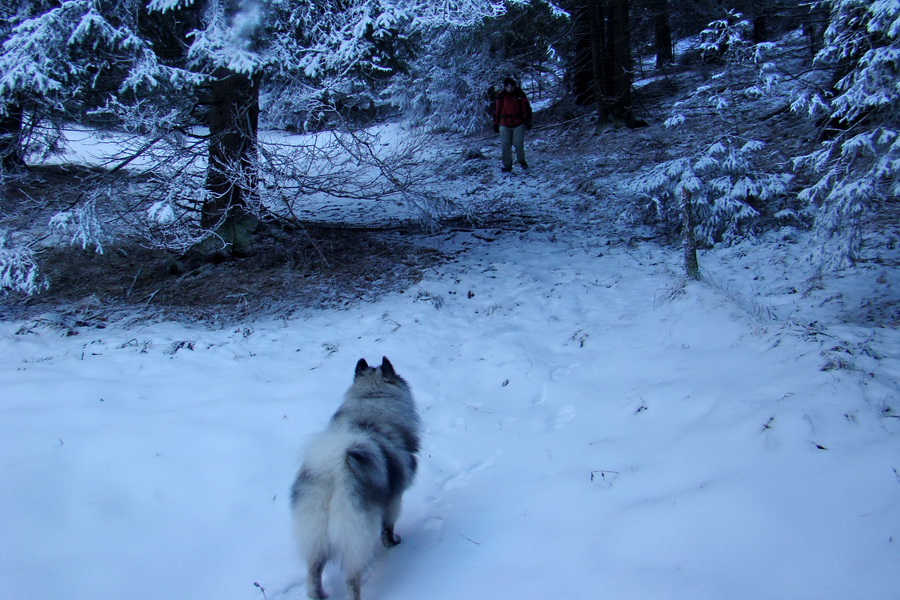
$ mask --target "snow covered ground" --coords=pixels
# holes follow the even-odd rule
[[[351,380],[356,360],[388,357],[413,386],[426,429],[418,479],[408,493],[397,529],[405,543],[380,554],[363,586],[368,599],[548,598],[897,600],[900,583],[900,279],[894,256],[870,261],[851,271],[812,280],[803,270],[804,234],[790,230],[771,233],[766,241],[703,253],[703,283],[683,279],[677,250],[637,241],[613,226],[615,206],[597,199],[621,177],[613,152],[626,162],[657,134],[650,129],[610,142],[593,162],[541,134],[529,140],[531,171],[502,177],[497,170],[495,138],[475,139],[447,171],[457,174],[444,189],[465,206],[529,216],[513,231],[453,231],[420,239],[456,257],[407,290],[342,310],[300,310],[288,318],[267,317],[222,329],[174,322],[55,327],[55,317],[0,324],[0,597],[20,600],[299,599],[305,597],[304,571],[291,540],[288,495],[305,439],[325,425]],[[395,219],[405,208],[386,203],[335,211],[335,215]],[[73,155],[101,160],[103,152],[89,137],[72,137]],[[345,597],[340,575],[334,567],[326,571],[326,588],[336,600]],[[586,169],[610,174],[591,190]]]
[[[851,319],[869,280],[848,278],[791,292],[790,264],[773,252],[742,259],[735,249],[702,256],[708,282],[687,282],[679,275],[678,256],[650,244],[634,246],[590,234],[564,236],[535,231],[482,240],[465,231],[435,237],[433,243],[461,254],[409,290],[345,310],[307,311],[218,330],[173,322],[79,330],[68,336],[45,320],[0,323],[0,597],[20,600],[299,599],[305,597],[304,573],[291,541],[288,492],[304,441],[325,424],[349,384],[356,359],[388,357],[413,386],[426,429],[419,477],[408,493],[397,530],[405,542],[378,557],[363,586],[367,599],[553,598],[897,600],[900,579],[900,331],[889,323],[856,323]],[[340,575],[330,567],[325,583],[333,598],[345,598]],[[896,273],[881,283],[897,293]]]

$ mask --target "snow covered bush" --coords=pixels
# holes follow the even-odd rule
[[[13,243],[8,231],[0,231],[0,292],[14,291],[32,295],[47,287],[48,283],[39,276],[39,271],[33,251],[29,248]]]
[[[713,130],[712,141],[691,154],[666,161],[634,179],[628,187],[645,199],[644,216],[672,235],[686,222],[684,197],[687,193],[691,199],[693,231],[683,233],[695,237],[699,243],[709,246],[719,243],[732,244],[754,234],[761,220],[779,211],[776,200],[788,193],[792,175],[771,170],[765,143],[749,136],[752,107],[767,100],[779,83],[776,69],[766,58],[773,49],[773,44],[751,44],[748,40],[753,25],[736,12],[714,23],[701,35],[700,50],[723,61],[723,68],[684,101],[676,104],[665,126],[676,130],[686,128],[693,111],[699,112],[707,120],[710,109],[718,120],[718,128]]]
[[[686,192],[691,194],[696,226],[694,234],[701,243],[708,246],[721,242],[728,244],[736,243],[753,234],[761,215],[761,207],[787,192],[790,175],[764,172],[754,165],[764,147],[760,141],[744,141],[727,137],[714,143],[695,155],[664,162],[636,179],[631,187],[649,201],[646,207],[652,219],[665,231],[674,234],[683,223],[684,197]]]
[[[825,44],[816,57],[818,65],[834,70],[835,78],[832,88],[799,94],[792,108],[818,119],[823,126],[823,141],[814,152],[794,160],[798,168],[813,174],[813,183],[799,194],[815,217],[816,238],[811,257],[820,268],[832,271],[850,266],[858,259],[862,245],[862,228],[867,218],[896,202],[900,196],[900,4],[894,0],[824,0],[815,4],[830,11],[829,26],[825,33]]]

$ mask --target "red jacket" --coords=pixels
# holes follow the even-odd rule
[[[530,125],[532,117],[532,110],[525,94],[520,89],[516,89],[512,92],[501,91],[498,95],[495,103],[494,118],[494,122],[495,126],[502,126],[513,128],[523,124]]]

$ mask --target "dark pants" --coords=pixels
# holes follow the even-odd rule
[[[512,153],[513,146],[515,148],[517,161],[522,164],[526,164],[524,145],[525,125],[523,124],[513,128],[502,126],[500,128],[500,136],[502,155],[502,161],[504,169],[511,169],[513,164]]]

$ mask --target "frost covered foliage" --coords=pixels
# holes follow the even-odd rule
[[[107,237],[98,214],[95,197],[88,200],[72,210],[57,213],[50,219],[50,227],[65,236],[69,236],[72,244],[80,245],[84,250],[92,245],[97,253],[103,253],[103,244]]]
[[[701,243],[710,246],[720,242],[729,244],[738,242],[752,234],[761,216],[761,207],[786,193],[790,175],[760,172],[753,164],[765,146],[760,142],[752,141],[741,144],[737,139],[726,139],[714,143],[697,155],[664,162],[631,183],[631,188],[649,200],[645,209],[653,220],[665,231],[674,234],[683,223],[684,198],[687,193],[692,199],[696,227],[694,234]]]
[[[416,208],[423,225],[431,225],[437,220],[442,201],[431,190],[438,188],[437,177],[429,163],[421,159],[424,149],[429,148],[429,139],[415,132],[390,126],[383,129],[373,128],[363,131],[330,131],[288,136],[269,134],[260,143],[261,159],[259,169],[261,181],[260,214],[276,215],[285,220],[302,220],[308,213],[310,199],[317,199],[316,206],[327,206],[327,197],[363,200],[372,200],[372,205],[399,201]]]
[[[859,256],[862,243],[862,225],[867,218],[900,198],[900,4],[895,0],[834,0],[818,3],[830,9],[830,22],[825,34],[825,44],[815,59],[820,65],[836,69],[836,81],[832,90],[805,94],[796,99],[792,107],[820,120],[825,125],[824,140],[817,151],[794,160],[796,165],[815,174],[816,182],[801,192],[801,198],[807,201],[816,216],[817,243],[811,257],[824,270],[835,270],[851,266]]]
[[[777,49],[774,43],[751,43],[753,25],[741,13],[729,12],[727,18],[714,21],[701,33],[699,49],[702,54],[711,59],[716,59],[724,64],[722,70],[711,77],[711,82],[698,88],[690,99],[681,104],[688,106],[692,104],[705,106],[714,110],[724,124],[725,131],[739,133],[749,125],[745,117],[749,103],[756,101],[765,101],[766,97],[777,94],[781,79],[774,59]],[[677,111],[675,116],[666,125],[676,124],[680,119]],[[676,112],[680,105],[676,105]]]
[[[326,0],[314,3],[285,0],[37,0],[27,3],[0,0],[0,35],[3,43],[0,65],[0,117],[24,106],[27,120],[37,123],[49,114],[72,116],[97,107],[134,127],[153,128],[162,105],[182,106],[181,127],[191,126],[190,118],[203,120],[200,113],[189,114],[190,108],[200,105],[208,80],[238,73],[253,79],[256,84],[280,86],[295,96],[286,102],[271,102],[272,107],[297,105],[303,97],[319,103],[337,103],[362,88],[350,82],[373,83],[400,71],[413,52],[413,33],[437,24],[463,26],[505,12],[505,3],[498,0],[456,0],[438,3],[421,0]]]
[[[488,91],[491,85],[496,85],[498,74],[513,73],[512,66],[506,61],[499,60],[483,52],[477,37],[471,32],[454,28],[442,31],[430,44],[431,51],[425,53],[409,75],[398,77],[388,92],[403,114],[410,118],[413,123],[424,127],[430,131],[452,131],[464,133],[471,133],[484,128],[490,119],[491,101]]]
[[[29,294],[34,294],[47,287],[47,282],[42,280],[39,276],[39,271],[32,249],[16,245],[11,240],[8,232],[0,231],[0,291],[6,292],[13,291]]]
[[[156,167],[147,174],[147,183],[122,190],[110,191],[110,195],[121,198],[121,202],[112,202],[112,206],[131,206],[134,210],[122,210],[117,213],[119,221],[125,225],[127,230],[140,232],[149,246],[184,252],[208,236],[210,232],[200,226],[197,216],[210,194],[205,185],[205,172],[190,149],[191,141],[177,136],[169,136],[146,151],[146,159]],[[133,198],[140,198],[141,202],[136,204]],[[137,138],[132,144],[141,142]]]
[[[78,27],[90,11],[86,2],[18,2],[5,0],[0,5],[0,45],[0,117],[3,121],[3,135],[0,148],[5,162],[12,157],[18,162],[33,152],[44,154],[55,149],[59,139],[58,127],[27,127],[48,115],[64,113],[72,97],[78,93],[77,78],[84,70],[84,62],[70,61],[63,48],[84,43],[89,33],[89,18],[83,27]],[[29,130],[39,134],[29,136]]]
[[[304,4],[291,17],[291,23],[305,23],[300,29],[312,32],[307,39],[307,48],[296,55],[297,76],[285,79],[273,78],[261,97],[269,125],[304,131],[317,131],[332,127],[369,121],[398,104],[387,90],[393,77],[402,76],[402,81],[409,82],[409,65],[429,39],[449,27],[460,31],[486,18],[496,17],[506,13],[506,3],[499,1],[416,2],[370,0],[352,3],[348,7],[328,8],[326,3]]]
[[[782,218],[796,216],[789,210],[780,210],[777,200],[787,194],[792,175],[769,171],[764,165],[769,162],[765,144],[746,135],[750,125],[746,120],[749,107],[770,97],[779,82],[776,67],[765,59],[773,48],[772,44],[752,44],[747,41],[753,26],[739,14],[733,12],[728,18],[714,22],[701,36],[700,51],[723,61],[725,67],[688,99],[675,105],[673,115],[665,122],[666,128],[683,128],[694,112],[699,112],[703,119],[711,109],[718,117],[720,128],[715,140],[693,154],[664,162],[633,180],[629,187],[646,201],[643,210],[645,217],[671,234],[684,222],[684,194],[692,197],[694,232],[689,232],[702,244],[735,243],[754,233],[762,219],[776,214]]]
[[[102,2],[98,0],[67,0],[50,9],[31,18],[22,18],[12,29],[4,44],[2,77],[0,87],[3,94],[29,92],[47,97],[51,101],[60,101],[58,94],[68,83],[78,82],[81,77],[99,74],[103,67],[104,52],[115,51],[129,52],[142,49],[143,43],[128,27],[109,19],[103,12],[124,8],[117,2]]]
[[[373,127],[363,131],[325,131],[302,134],[264,132],[257,144],[258,156],[251,165],[252,173],[234,168],[235,183],[256,191],[245,199],[244,212],[259,221],[295,223],[310,219],[323,219],[316,211],[329,206],[329,199],[372,200],[373,218],[378,218],[377,204],[400,202],[416,208],[422,222],[427,225],[436,221],[442,201],[429,192],[437,187],[435,174],[421,156],[429,141],[415,133],[392,126],[385,131]],[[116,137],[120,158],[143,151],[142,164],[154,165],[152,169],[127,184],[119,180],[96,184],[92,192],[95,220],[90,220],[72,211],[62,214],[55,222],[70,241],[80,245],[92,234],[100,233],[112,223],[122,234],[139,233],[147,246],[183,252],[205,240],[217,244],[216,233],[200,225],[197,216],[211,193],[206,188],[205,162],[192,152],[192,146],[203,142],[188,136],[168,136],[146,149],[146,136],[134,136],[130,139]],[[335,221],[340,221],[340,211],[332,211]],[[92,222],[96,227],[81,227]],[[242,171],[247,179],[239,179]]]
[[[155,92],[158,99],[179,97],[172,90],[186,89],[200,80],[186,71],[169,67],[160,62],[150,43],[141,37],[136,21],[142,8],[132,0],[37,0],[30,2],[9,3],[0,1],[0,34],[2,38],[0,57],[0,118],[7,118],[4,128],[15,122],[16,134],[5,137],[3,150],[6,155],[14,154],[25,160],[38,160],[58,151],[62,124],[83,120],[89,113],[108,103],[115,105],[118,95],[134,101],[137,95]],[[147,104],[145,97],[139,104]]]
[[[289,131],[312,132],[333,129],[359,128],[370,124],[379,117],[390,111],[391,106],[378,91],[384,87],[378,84],[372,85],[353,79],[338,79],[330,82],[327,88],[312,86],[297,86],[289,82],[272,82],[262,90],[260,98],[262,127]]]
[[[551,2],[537,1],[511,3],[507,13],[469,28],[451,27],[436,30],[424,45],[420,58],[412,63],[410,72],[397,77],[385,94],[415,123],[431,131],[476,132],[490,124],[493,107],[493,90],[500,91],[504,77],[515,77],[528,92],[531,87],[558,86],[559,59],[553,45],[562,38],[563,29],[569,24],[568,15]]]

